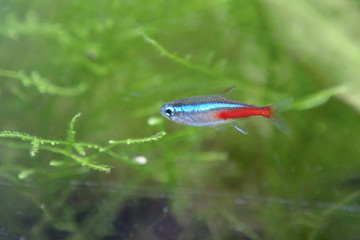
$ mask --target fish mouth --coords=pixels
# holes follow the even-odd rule
[[[167,105],[165,103],[160,109],[160,111],[161,115],[167,118],[169,117],[165,114],[165,109]]]
[[[163,105],[160,109],[160,112],[163,116],[164,113],[165,105]]]

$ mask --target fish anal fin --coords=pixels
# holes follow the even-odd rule
[[[223,125],[212,125],[214,126],[209,126],[212,128],[218,131],[223,132],[225,130],[225,126]]]

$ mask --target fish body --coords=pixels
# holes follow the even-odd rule
[[[290,108],[292,103],[292,99],[286,99],[270,106],[259,107],[231,100],[215,95],[209,95],[207,96],[195,96],[182,99],[164,104],[161,108],[160,111],[162,115],[172,121],[182,124],[199,127],[202,126],[207,126],[214,127],[223,124],[230,123],[238,130],[245,134],[247,134],[246,130],[239,126],[235,121],[254,116],[261,116],[268,119],[277,127],[286,134],[290,134],[290,130],[284,119],[278,114],[281,112]]]

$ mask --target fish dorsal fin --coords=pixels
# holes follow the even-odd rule
[[[248,130],[247,129],[242,122],[238,121],[234,121],[230,123],[232,126],[242,133],[246,135],[248,134]]]
[[[224,89],[216,94],[215,95],[220,97],[224,97],[228,95],[231,91],[237,87],[237,85],[234,85],[229,87],[225,89]]]

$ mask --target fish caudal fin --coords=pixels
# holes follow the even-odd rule
[[[291,109],[293,101],[293,99],[292,98],[288,98],[280,101],[276,103],[271,106],[271,115],[269,118],[269,119],[273,125],[277,127],[279,130],[288,135],[291,133],[290,127],[289,126],[285,120],[280,114],[280,113],[288,110]]]

